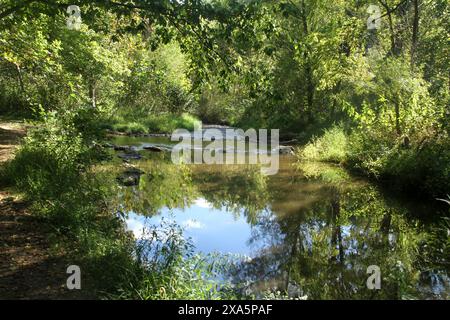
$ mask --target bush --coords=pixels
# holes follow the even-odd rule
[[[355,170],[363,172],[368,175],[377,178],[380,176],[386,164],[385,162],[386,156],[394,150],[395,145],[394,138],[387,135],[381,130],[368,130],[364,132],[361,130],[354,130],[349,137],[348,150],[349,148],[347,165]]]
[[[149,116],[144,122],[149,129],[150,132],[161,133],[171,133],[177,129],[181,129],[194,130],[195,126],[200,124],[200,121],[195,117],[184,112],[181,116],[172,114],[167,114],[156,116]]]
[[[435,197],[443,196],[447,194],[450,189],[450,144],[448,140],[444,141],[436,139],[422,145],[405,148],[401,146],[397,146],[389,153],[382,160],[384,164],[381,170],[381,175],[386,178],[400,178],[402,188],[408,190],[416,190],[424,191]]]
[[[340,163],[346,161],[348,154],[348,139],[343,129],[339,126],[333,126],[332,128],[325,130],[324,134],[320,137],[316,137],[300,151],[299,156],[302,159],[318,161],[331,162]]]
[[[414,139],[405,143],[405,137],[397,137],[378,128],[366,129],[355,129],[348,137],[342,128],[336,126],[328,130],[319,138],[315,138],[298,153],[298,159],[341,163],[352,169],[379,180],[389,181],[390,185],[405,191],[422,192],[434,196],[444,196],[450,188],[450,146],[448,135],[444,133],[437,135],[416,135]]]
[[[20,190],[25,192],[30,199],[34,201],[38,201],[42,199],[55,199],[61,194],[68,191],[79,182],[79,172],[86,168],[86,164],[91,157],[90,149],[84,144],[84,140],[82,136],[76,129],[73,123],[68,120],[68,115],[59,116],[55,113],[50,113],[45,116],[43,123],[33,129],[29,130],[28,134],[23,143],[17,151],[14,160],[9,163],[7,167],[8,174]]]
[[[115,292],[129,278],[124,275],[124,269],[132,271],[137,268],[133,255],[134,245],[133,239],[126,233],[123,221],[118,218],[108,206],[108,200],[116,191],[110,182],[112,178],[92,171],[91,166],[98,158],[99,151],[91,141],[90,130],[79,132],[80,123],[78,123],[83,110],[72,112],[43,114],[42,122],[36,124],[37,126],[29,131],[15,157],[7,166],[3,174],[31,201],[33,213],[40,216],[42,220],[54,233],[54,246],[67,251],[67,259],[82,266],[88,284],[87,292],[95,296],[103,292]],[[90,127],[90,123],[84,122],[83,129]]]
[[[143,134],[148,133],[148,128],[144,125],[140,123],[134,122],[119,122],[121,123],[114,124],[113,123],[112,128],[114,131],[123,132],[130,134]]]

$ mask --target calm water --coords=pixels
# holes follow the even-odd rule
[[[257,166],[241,165],[172,165],[169,153],[158,153],[142,150],[142,147],[155,144],[171,145],[167,138],[139,138],[119,137],[113,142],[119,145],[134,145],[145,158],[131,163],[144,172],[137,186],[121,188],[119,199],[126,213],[127,226],[137,238],[143,237],[143,228],[148,225],[159,225],[162,220],[173,220],[184,229],[184,236],[191,238],[196,250],[203,253],[217,252],[234,254],[243,258],[228,275],[236,284],[245,283],[249,290],[260,292],[271,289],[287,290],[292,297],[306,296],[310,299],[435,298],[446,299],[450,298],[449,265],[449,231],[449,207],[438,202],[424,203],[386,191],[364,180],[353,177],[339,167],[315,163],[297,163],[293,156],[282,156],[279,173],[273,176],[263,176]],[[366,269],[371,265],[378,265],[381,271],[381,290],[368,290]]]

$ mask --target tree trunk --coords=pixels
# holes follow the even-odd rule
[[[89,86],[89,96],[91,100],[91,104],[93,108],[95,108],[97,107],[96,96],[96,85],[93,83],[92,82]]]
[[[399,137],[401,135],[400,120],[400,108],[399,103],[397,100],[395,103],[395,115],[396,119],[395,120],[396,132]]]
[[[25,89],[23,79],[22,72],[20,66],[16,63],[14,63],[16,70],[18,74],[18,78],[20,89],[23,94],[25,94]]]
[[[397,55],[401,52],[400,51],[397,46],[396,36],[394,28],[393,20],[392,15],[393,10],[389,7],[388,3],[381,0],[379,0],[379,3],[383,6],[386,11],[386,13],[388,20],[389,29],[390,31],[391,49],[390,51],[392,55]]]
[[[417,49],[419,33],[419,22],[420,18],[419,11],[419,0],[415,0],[413,1],[414,9],[413,27],[412,34],[411,55],[411,68],[414,69],[415,59],[415,57]]]
[[[312,77],[312,69],[311,65],[309,61],[309,53],[307,48],[304,53],[305,65],[305,73],[307,94],[307,98],[308,114],[312,114],[314,98],[315,88]],[[306,37],[309,33],[307,18],[305,1],[302,0],[301,7],[301,16],[304,35]]]

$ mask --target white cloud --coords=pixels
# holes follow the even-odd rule
[[[199,199],[195,200],[194,204],[199,207],[204,208],[212,209],[213,207],[208,201],[202,198],[197,198]]]
[[[192,219],[189,219],[183,222],[183,226],[187,229],[201,229],[205,227],[204,224],[201,223],[197,221]]]
[[[128,218],[126,221],[127,228],[128,230],[133,232],[134,236],[136,239],[140,239],[143,238],[144,234],[144,225],[142,222],[135,218]]]

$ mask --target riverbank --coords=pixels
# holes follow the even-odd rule
[[[79,292],[69,291],[66,287],[66,276],[67,261],[64,252],[55,250],[49,240],[51,233],[47,224],[33,214],[30,208],[31,203],[26,200],[12,188],[8,188],[1,180],[0,188],[0,299],[76,299],[86,297]],[[22,122],[0,121],[0,168],[3,169],[4,164],[11,159],[22,138],[26,135],[26,127]]]
[[[381,151],[377,149],[377,142],[369,147],[367,141],[357,134],[349,135],[342,128],[334,127],[325,131],[324,134],[306,142],[300,143],[298,138],[280,141],[280,154],[291,153],[296,149],[296,155],[299,161],[315,161],[338,164],[353,174],[367,178],[373,182],[391,190],[406,195],[415,195],[428,200],[445,199],[449,196],[450,184],[447,171],[449,170],[450,156],[445,147],[445,139],[441,137],[434,137],[427,139],[423,139],[419,146],[413,141],[409,141],[407,146],[402,142],[393,142],[388,149]],[[131,138],[171,138],[171,133],[140,133],[109,131],[108,137],[112,139],[117,136],[125,136]],[[228,126],[202,125],[203,130],[214,128],[224,132],[227,129],[236,129]]]
[[[118,116],[102,120],[101,127],[119,135],[125,134],[125,135],[148,136],[165,136],[170,134],[177,129],[181,129],[194,130],[195,126],[200,125],[200,120],[191,114],[185,113],[179,115],[171,114],[163,114],[156,116],[133,117],[129,116]]]
[[[36,286],[51,277],[53,281],[46,286],[56,294],[49,293],[48,298],[64,298],[72,293],[76,297],[122,299],[207,299],[235,298],[235,293],[221,290],[213,290],[210,275],[214,267],[200,256],[193,256],[189,249],[191,245],[182,239],[180,226],[166,226],[167,235],[163,238],[156,237],[149,243],[141,243],[127,230],[122,205],[117,199],[119,187],[116,182],[115,170],[105,172],[97,169],[108,162],[108,150],[91,141],[102,141],[100,136],[92,136],[73,125],[78,115],[66,114],[51,114],[30,130],[15,156],[2,171],[3,182],[24,196],[30,216],[44,229],[29,227],[49,242],[39,241],[38,237],[28,236],[29,240],[44,245],[34,251],[41,252],[52,261],[62,255],[62,265],[55,262],[55,266],[41,264],[47,271],[43,272],[37,267],[30,272],[39,274]],[[64,286],[67,278],[66,271],[68,265],[80,266],[82,289],[66,293]],[[24,284],[17,289],[19,293],[11,296],[32,299],[41,296],[23,292],[22,288],[29,286],[16,273],[9,278],[5,273],[4,290],[8,290],[15,275]],[[83,127],[97,124],[96,119],[92,119],[92,123],[85,122]],[[27,277],[25,270],[19,268],[18,272]],[[25,246],[34,247],[33,243],[26,242]],[[19,233],[19,226],[12,226]],[[11,235],[4,231],[5,238]],[[19,251],[14,247],[11,252]],[[30,261],[32,257],[24,257]]]
[[[349,132],[341,126],[335,126],[324,131],[322,135],[314,138],[304,146],[298,148],[297,155],[299,160],[319,161],[339,164],[352,172],[366,177],[378,183],[400,192],[422,197],[427,199],[446,198],[450,195],[450,146],[448,136],[445,132],[438,134],[428,134],[410,138],[406,135],[402,137],[370,134],[356,129]]]

